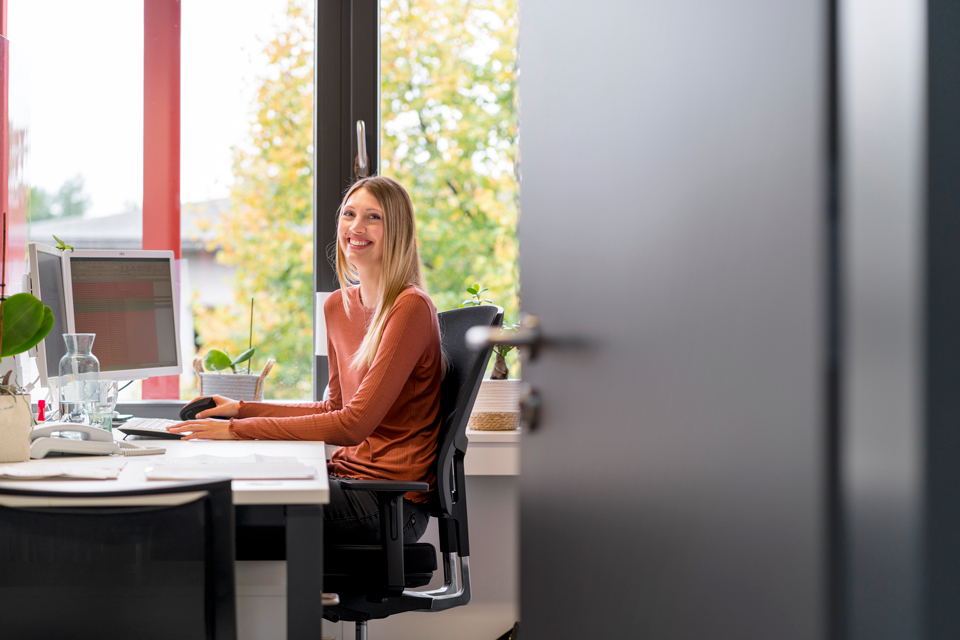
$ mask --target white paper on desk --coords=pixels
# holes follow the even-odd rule
[[[100,480],[117,479],[121,470],[121,467],[107,468],[99,468],[84,466],[37,465],[24,465],[20,466],[0,466],[0,479],[33,480],[39,480],[55,478],[76,479],[89,479]]]
[[[300,464],[296,457],[288,456],[272,456],[257,454],[252,454],[244,456],[219,456],[204,454],[203,455],[180,457],[165,457],[162,462],[157,464],[168,465],[206,465],[239,464],[247,465],[268,463],[279,464],[291,463]]]
[[[193,456],[182,458],[167,458],[160,464],[153,465],[145,470],[145,477],[149,480],[179,480],[220,478],[261,480],[262,479],[312,479],[316,477],[317,469],[299,462],[296,458],[254,454],[240,457],[227,457],[207,455]]]

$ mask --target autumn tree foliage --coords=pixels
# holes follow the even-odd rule
[[[408,189],[415,205],[420,245],[430,291],[438,310],[456,308],[466,296],[465,287],[480,281],[513,320],[518,310],[517,185],[517,0],[386,0],[381,3],[381,174],[392,177]],[[260,366],[269,355],[279,362],[266,390],[269,397],[309,397],[311,388],[313,259],[312,217],[313,19],[303,0],[289,0],[285,22],[265,47],[270,70],[261,80],[248,143],[236,149],[231,207],[217,231],[218,261],[236,266],[235,303],[228,308],[195,310],[197,330],[205,348],[219,348],[235,354],[246,348],[248,300],[256,298],[255,345]]]
[[[508,318],[516,318],[518,307],[518,251],[516,231],[518,218],[517,151],[517,9],[516,0],[390,0],[381,3],[381,61],[382,174],[392,176],[409,190],[415,206],[421,250],[429,288],[438,310],[454,308],[466,297],[465,287],[480,281],[496,303],[505,307]]]
[[[270,356],[278,362],[266,385],[268,397],[311,397],[312,382],[313,216],[313,76],[314,42],[312,13],[300,2],[289,1],[284,21],[263,49],[268,61],[267,72],[260,80],[247,143],[235,148],[230,207],[217,228],[217,261],[236,267],[233,305],[211,309],[195,306],[196,328],[204,349],[215,348],[238,354],[247,348],[250,298],[255,298],[255,324],[253,341],[258,350],[253,362],[255,371]]]

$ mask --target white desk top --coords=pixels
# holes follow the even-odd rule
[[[15,465],[56,464],[107,466],[124,464],[118,480],[89,480],[3,481],[13,483],[23,483],[38,489],[79,492],[129,488],[139,485],[160,486],[167,483],[157,481],[147,481],[144,476],[145,468],[160,463],[163,458],[192,456],[204,454],[220,456],[241,456],[253,454],[296,457],[300,462],[318,467],[317,478],[312,480],[234,480],[232,484],[234,505],[267,505],[326,504],[329,500],[329,489],[323,442],[299,441],[190,441],[142,439],[135,443],[144,446],[161,446],[167,449],[164,455],[119,457],[115,456],[56,457],[19,463]],[[115,432],[115,438],[122,439],[123,434]]]

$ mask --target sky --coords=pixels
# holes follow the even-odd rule
[[[143,104],[143,0],[9,0],[8,15],[12,73],[22,75],[17,80],[22,103],[15,109],[30,121],[27,181],[54,193],[67,179],[82,174],[91,201],[90,216],[110,215],[142,204]],[[181,201],[185,203],[225,197],[231,183],[231,146],[242,144],[248,129],[257,77],[263,70],[262,42],[268,40],[287,0],[183,0],[181,46]]]

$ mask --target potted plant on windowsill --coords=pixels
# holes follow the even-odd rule
[[[516,347],[497,344],[494,348],[495,362],[490,378],[482,381],[468,424],[469,429],[492,431],[504,431],[518,429],[520,420],[519,407],[521,379],[509,379],[509,371],[505,356]],[[477,283],[466,289],[472,298],[463,301],[460,306],[478,306],[484,304],[494,304],[481,296],[488,290]],[[519,324],[505,325],[506,330],[517,331]]]
[[[6,237],[7,216],[4,212],[2,222],[2,250],[0,254],[3,264],[0,268],[0,359],[25,352],[36,345],[50,333],[54,323],[54,318],[51,310],[30,293],[21,293],[5,297]],[[14,371],[9,371],[0,382],[0,463],[26,461],[30,456],[30,435],[33,423],[29,394],[25,393],[17,380],[9,381]]]
[[[251,367],[252,359],[256,351],[252,345],[254,299],[251,300],[250,331],[248,349],[233,359],[222,350],[210,349],[203,358],[197,356],[194,360],[194,368],[197,376],[199,396],[221,395],[235,400],[254,401],[262,401],[265,381],[275,362],[273,358],[268,359],[262,371],[258,374],[252,373]],[[238,369],[238,366],[245,363],[246,367]]]

